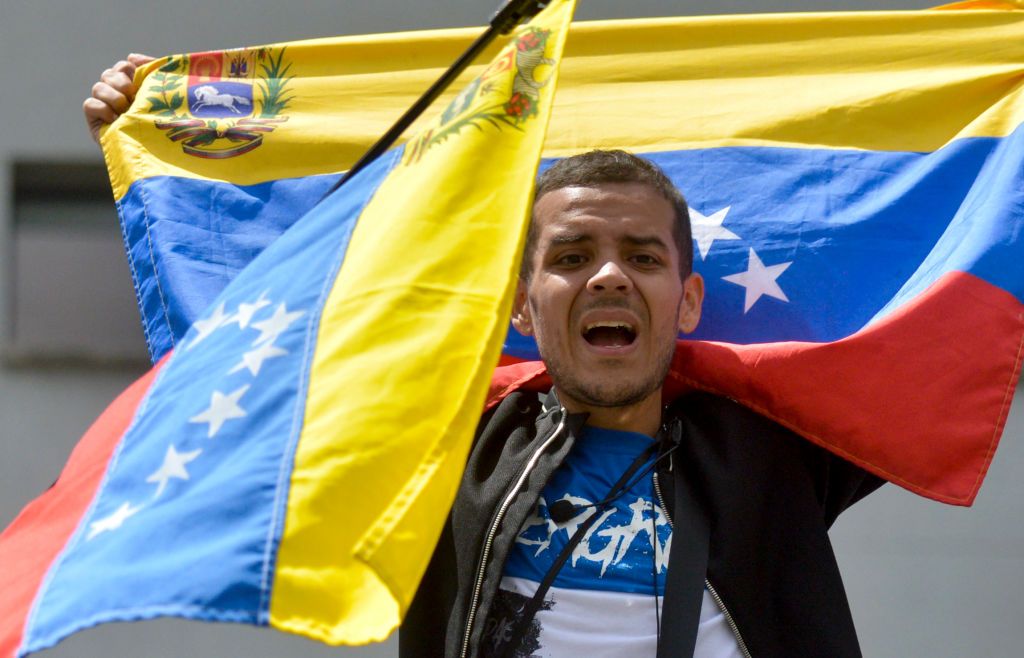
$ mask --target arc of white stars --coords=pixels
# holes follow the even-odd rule
[[[260,331],[260,335],[253,341],[252,345],[258,345],[264,342],[270,341],[270,343],[287,330],[289,326],[306,313],[303,311],[288,312],[285,304],[281,303],[276,308],[273,315],[269,318],[252,324],[252,327]]]
[[[189,475],[184,466],[201,455],[202,449],[181,453],[177,451],[172,443],[167,450],[162,465],[153,473],[147,477],[146,482],[158,484],[153,498],[159,497],[166,487],[171,478],[189,480]]]
[[[186,349],[189,350],[208,337],[218,329],[226,324],[232,318],[225,311],[224,303],[222,301],[216,308],[211,316],[194,322],[193,327],[196,334],[192,341],[189,343]]]
[[[725,280],[745,288],[744,314],[746,314],[761,297],[766,295],[785,302],[790,301],[777,282],[777,278],[791,265],[792,261],[769,266],[765,266],[752,247],[749,251],[748,269],[744,272],[721,277]]]
[[[90,523],[90,529],[87,537],[87,541],[104,532],[115,530],[121,527],[126,519],[137,513],[143,506],[132,506],[130,502],[124,502],[116,511],[104,518]]]
[[[241,329],[247,328],[251,322],[254,315],[263,308],[271,304],[270,300],[266,297],[269,291],[265,290],[259,296],[255,302],[249,303],[240,303],[235,314],[230,317],[225,323],[237,323]]]
[[[210,405],[207,409],[189,419],[190,423],[208,423],[208,438],[212,438],[216,435],[227,420],[245,417],[248,413],[238,405],[240,399],[251,386],[245,385],[226,395],[218,390],[212,393]]]
[[[697,244],[701,259],[705,260],[715,240],[740,240],[740,237],[722,225],[731,206],[727,206],[710,215],[706,216],[692,208],[689,209],[693,239]]]
[[[268,359],[288,355],[288,351],[276,346],[272,341],[267,341],[254,348],[244,353],[240,362],[229,371],[229,375],[246,368],[254,376],[258,375],[264,362]]]

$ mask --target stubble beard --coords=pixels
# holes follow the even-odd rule
[[[658,357],[657,367],[651,371],[650,376],[639,381],[602,384],[586,381],[554,355],[546,355],[544,350],[538,343],[538,350],[556,389],[562,394],[588,406],[608,408],[628,407],[640,403],[661,388],[670,369],[675,349],[674,339]]]

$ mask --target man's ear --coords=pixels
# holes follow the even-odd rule
[[[518,281],[515,296],[512,315],[512,323],[514,328],[521,334],[525,336],[529,336],[533,334],[532,320],[530,313],[527,292],[527,284],[521,277]]]
[[[704,296],[704,280],[697,272],[693,272],[683,281],[683,295],[680,307],[678,322],[679,331],[686,334],[693,332],[697,327],[701,318],[702,304]]]

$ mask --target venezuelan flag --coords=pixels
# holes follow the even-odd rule
[[[1005,3],[960,3],[945,11],[763,15],[598,22],[573,25],[543,161],[593,148],[624,148],[643,153],[664,167],[691,202],[697,268],[709,283],[704,318],[694,341],[681,342],[671,385],[726,394],[902,487],[946,503],[972,503],[1001,435],[1021,366],[1024,271],[1021,255],[1022,213],[1024,14]],[[468,30],[446,30],[288,44],[252,52],[256,91],[250,106],[254,115],[270,114],[258,147],[232,131],[244,118],[194,131],[160,128],[195,101],[183,91],[210,83],[193,75],[208,55],[171,58],[139,73],[144,95],[103,138],[153,359],[172,349],[228,282],[328,188],[343,169],[474,35]],[[496,373],[494,391],[518,385],[546,386],[542,366],[535,363]],[[533,342],[510,331],[504,347],[506,362],[537,359]],[[233,149],[248,149],[243,155],[219,157]]]
[[[955,505],[973,502],[998,442],[1019,372],[1024,337],[1021,186],[1024,50],[1022,14],[1003,3],[961,3],[994,10],[769,15],[603,22],[573,25],[544,152],[545,160],[594,148],[628,148],[662,164],[691,201],[697,266],[710,290],[698,341],[681,341],[666,394],[697,388],[726,394],[910,491]],[[167,58],[138,73],[144,93],[103,139],[153,359],[187,353],[195,338],[218,326],[195,350],[246,323],[272,320],[283,297],[273,288],[244,288],[248,296],[221,297],[256,254],[276,253],[278,237],[311,207],[351,162],[475,35],[467,30],[449,30],[313,42]],[[103,445],[95,429],[82,441],[59,485],[83,479],[75,508],[42,497],[26,514],[66,514],[65,529],[52,535],[56,545],[73,533],[105,475],[116,440]],[[489,400],[517,387],[542,388],[550,383],[531,343],[511,333],[504,344],[505,357],[526,362],[497,370]],[[126,428],[150,383],[142,382],[111,409],[100,425]],[[536,59],[531,41],[468,74],[477,77]],[[534,87],[520,80],[509,111],[528,116]],[[245,406],[255,389],[224,388],[220,406]],[[473,169],[506,168],[504,159],[481,155]],[[457,117],[468,97],[453,93],[445,99]],[[205,407],[194,410],[199,429],[213,430]],[[20,600],[31,602],[48,563]],[[279,322],[307,309],[287,303]],[[120,511],[125,529],[144,512]],[[226,601],[245,586],[238,583],[218,594]],[[349,590],[367,582],[347,571]],[[195,450],[179,446],[172,464]],[[94,542],[114,532],[101,523]],[[269,368],[286,357],[260,356]],[[182,483],[171,477],[160,495]],[[242,420],[226,418],[221,432]],[[416,140],[403,154],[415,157]],[[421,125],[421,137],[438,127]]]
[[[553,2],[512,40],[446,110],[405,147],[384,155],[305,215],[231,281],[153,371],[124,393],[87,433],[55,486],[27,508],[1,536],[0,563],[18,566],[0,573],[0,656],[21,656],[52,646],[71,633],[102,622],[167,616],[268,625],[339,645],[382,640],[396,628],[414,593],[453,498],[494,365],[499,359],[536,174],[573,2]],[[261,57],[207,56],[187,99],[169,92],[167,107],[191,102],[195,111],[243,110],[254,102],[238,79]],[[178,131],[185,146],[215,161],[254,152],[276,124],[236,123],[234,137],[220,145],[213,119],[201,118],[154,130]],[[169,62],[162,62],[165,86],[172,75]]]

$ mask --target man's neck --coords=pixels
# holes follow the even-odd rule
[[[635,432],[654,437],[660,428],[662,412],[661,407],[661,390],[660,388],[642,400],[632,405],[617,407],[595,406],[581,402],[559,391],[559,400],[569,413],[589,413],[586,425],[614,430]]]

